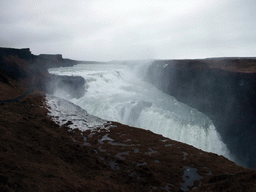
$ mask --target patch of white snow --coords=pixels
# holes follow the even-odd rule
[[[74,129],[78,129],[82,131],[90,130],[93,131],[100,129],[106,129],[108,130],[111,126],[111,122],[109,122],[98,117],[88,114],[87,111],[76,105],[66,100],[47,94],[46,97],[46,106],[49,111],[48,115],[51,117],[54,122],[61,126],[66,124],[69,128]]]

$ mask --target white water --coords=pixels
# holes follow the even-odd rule
[[[111,64],[82,64],[71,67],[49,69],[50,73],[61,75],[79,75],[86,79],[86,92],[83,98],[77,99],[68,99],[84,109],[91,114],[107,120],[120,122],[126,124],[150,130],[154,132],[170,138],[176,140],[189,144],[206,151],[213,152],[231,159],[229,152],[226,146],[222,141],[210,119],[205,115],[190,107],[177,101],[174,97],[168,95],[158,90],[153,86],[143,81],[143,77],[147,68],[147,63],[115,63]],[[54,95],[67,99],[67,95],[57,89]]]

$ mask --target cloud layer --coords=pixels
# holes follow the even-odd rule
[[[42,1],[30,0],[23,0],[19,1],[13,0],[2,0],[0,3],[0,47],[14,47],[18,48],[29,47],[34,54],[47,53],[55,54],[60,52],[65,57],[84,60],[98,60],[102,61],[132,59],[167,59],[190,58],[220,57],[225,56],[241,56],[248,57],[255,56],[256,44],[256,1],[252,0],[158,0],[132,0],[128,1],[124,0],[78,0],[74,1],[68,0],[46,0]]]

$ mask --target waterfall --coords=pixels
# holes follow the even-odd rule
[[[211,120],[204,114],[195,109],[177,101],[174,97],[168,95],[157,89],[152,85],[144,81],[143,79],[150,61],[144,62],[126,62],[102,64],[81,64],[70,67],[56,68],[48,70],[50,73],[60,75],[73,75],[82,76],[86,81],[86,93],[82,98],[76,99],[69,99],[70,101],[84,109],[91,114],[110,121],[117,121],[121,123],[150,130],[156,133],[161,134],[166,137],[192,145],[205,151],[217,153],[226,157],[232,159],[228,149],[218,133]],[[66,96],[55,90],[55,95],[64,98]]]

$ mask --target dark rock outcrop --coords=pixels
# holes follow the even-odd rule
[[[28,60],[35,58],[31,53],[29,49],[20,49],[4,48],[0,48],[0,77],[2,81],[8,83],[7,81],[7,77],[11,77],[13,79],[18,80],[19,78],[23,78],[27,75],[25,71],[20,64],[15,63],[15,58],[20,61],[25,59]]]
[[[191,106],[206,114],[211,118],[222,138],[232,153],[236,155],[237,161],[243,165],[252,168],[256,168],[256,152],[255,148],[256,144],[256,98],[256,59],[252,58],[220,58],[216,59],[194,60],[169,60],[155,61],[149,68],[147,74],[147,80],[161,90],[173,96],[178,100]]]
[[[10,55],[20,57],[18,58],[27,59],[34,59],[36,56],[32,54],[29,48],[16,49],[12,48],[0,48],[0,58],[7,57]]]
[[[38,54],[37,60],[38,60],[42,61],[46,68],[64,67],[67,67],[72,66],[79,63],[78,62],[78,61],[73,60],[69,59],[64,59],[61,54],[55,54],[57,55],[51,54],[40,54],[39,56]]]
[[[55,96],[57,91],[62,95],[58,95],[67,99],[74,98],[78,98],[82,97],[85,93],[86,84],[85,79],[80,76],[65,76],[51,75],[51,77],[47,84],[47,88],[46,92],[50,94],[54,94],[55,92]]]
[[[79,62],[74,60],[68,59],[63,59],[61,54],[56,55],[42,54],[38,56],[32,54],[29,48],[22,49],[4,48],[0,48],[0,81],[8,85],[13,86],[14,83],[9,81],[12,79],[17,82],[22,79],[24,80],[23,84],[29,88],[35,88],[42,91],[52,94],[55,88],[56,89],[62,90],[63,94],[69,93],[69,97],[74,98],[72,97],[79,98],[85,93],[85,81],[82,77],[78,77],[58,76],[49,74],[48,68],[55,67],[62,67],[73,66]]]

